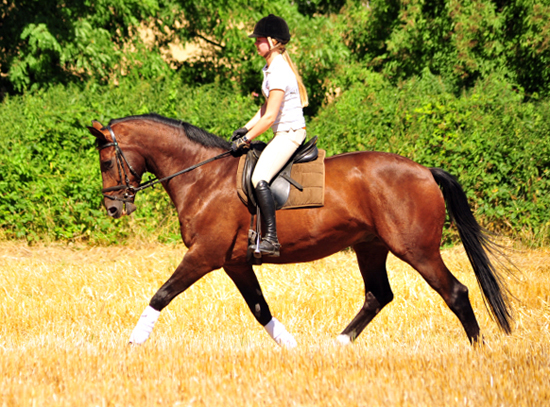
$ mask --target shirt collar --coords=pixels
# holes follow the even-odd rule
[[[271,73],[274,67],[274,66],[278,65],[280,60],[283,60],[283,56],[280,54],[276,56],[275,57],[272,61],[269,67],[268,67],[267,63],[263,68],[263,71],[266,73]]]

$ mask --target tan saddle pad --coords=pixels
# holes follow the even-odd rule
[[[310,162],[293,164],[290,177],[303,187],[303,192],[291,184],[289,198],[281,209],[286,209],[310,207],[318,207],[324,205],[325,174],[325,168],[324,161],[326,154],[325,150],[319,149],[318,159]],[[248,198],[242,187],[242,178],[246,156],[244,154],[240,159],[237,174],[237,190],[239,197],[245,205],[248,205]]]

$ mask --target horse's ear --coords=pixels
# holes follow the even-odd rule
[[[87,127],[91,133],[93,135],[98,139],[104,141],[106,141],[106,136],[100,130],[105,127],[103,127],[98,121],[93,120],[92,123],[92,127],[88,126]]]
[[[97,129],[100,130],[104,128],[104,126],[99,122],[95,120],[92,120],[92,126]]]

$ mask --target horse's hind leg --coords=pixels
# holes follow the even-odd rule
[[[417,270],[433,289],[439,293],[448,306],[458,318],[462,324],[471,343],[477,342],[480,338],[480,330],[471,305],[468,295],[468,288],[459,282],[449,270],[444,263],[439,252],[439,246],[437,249],[431,250],[431,255],[423,255],[421,250],[414,253],[410,252],[401,258]]]
[[[251,265],[246,264],[244,265],[223,266],[225,271],[235,284],[244,298],[249,308],[258,322],[263,326],[270,335],[279,345],[290,348],[295,347],[297,344],[294,338],[278,320],[272,316],[267,303],[264,298],[258,281]]]
[[[387,304],[393,300],[393,294],[388,279],[386,265],[388,250],[386,246],[380,243],[361,243],[353,247],[357,255],[359,268],[364,281],[365,291],[365,300],[364,305],[352,321],[337,338],[340,343],[346,344],[356,339],[368,324],[380,311]]]

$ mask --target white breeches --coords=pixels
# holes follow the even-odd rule
[[[265,148],[259,158],[253,173],[251,181],[254,187],[262,180],[269,183],[274,177],[284,166],[306,138],[306,129],[298,129],[285,132],[277,132],[274,137]]]

